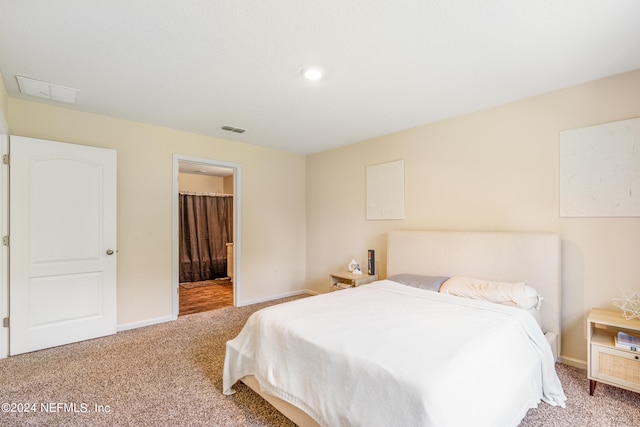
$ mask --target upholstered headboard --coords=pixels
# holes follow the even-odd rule
[[[559,235],[543,233],[471,232],[425,231],[393,231],[388,235],[387,258],[387,275],[406,273],[439,276],[464,276],[495,281],[524,282],[536,288],[543,299],[541,310],[542,327],[551,345],[556,360],[558,359],[560,350],[561,247]]]

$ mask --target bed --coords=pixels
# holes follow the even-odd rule
[[[413,425],[440,426],[517,426],[528,410],[542,402],[563,407],[565,399],[554,365],[560,350],[560,238],[555,234],[421,231],[394,231],[389,234],[387,245],[387,278],[402,275],[454,278],[478,278],[491,283],[527,283],[542,297],[538,319],[522,308],[413,287],[386,279],[356,288],[309,297],[260,310],[252,315],[238,337],[228,342],[223,375],[223,393],[232,395],[234,383],[241,380],[297,424],[303,426]]]

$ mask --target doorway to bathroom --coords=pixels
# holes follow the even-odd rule
[[[239,166],[214,160],[175,156],[174,163],[175,182],[174,195],[174,282],[175,291],[174,317],[234,306],[239,283],[236,276],[238,228],[238,195]]]

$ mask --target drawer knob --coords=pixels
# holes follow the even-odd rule
[[[639,360],[640,358],[640,357],[636,355],[635,358],[635,360]]]

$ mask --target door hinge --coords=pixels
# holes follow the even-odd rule
[[[2,244],[5,246],[9,246],[9,236],[3,236],[2,240]]]
[[[9,317],[5,317],[4,319],[3,317],[3,327],[4,327],[8,328],[9,326]]]
[[[6,154],[2,156],[2,160],[3,164],[8,165],[9,165],[9,163],[10,159],[8,154]]]

